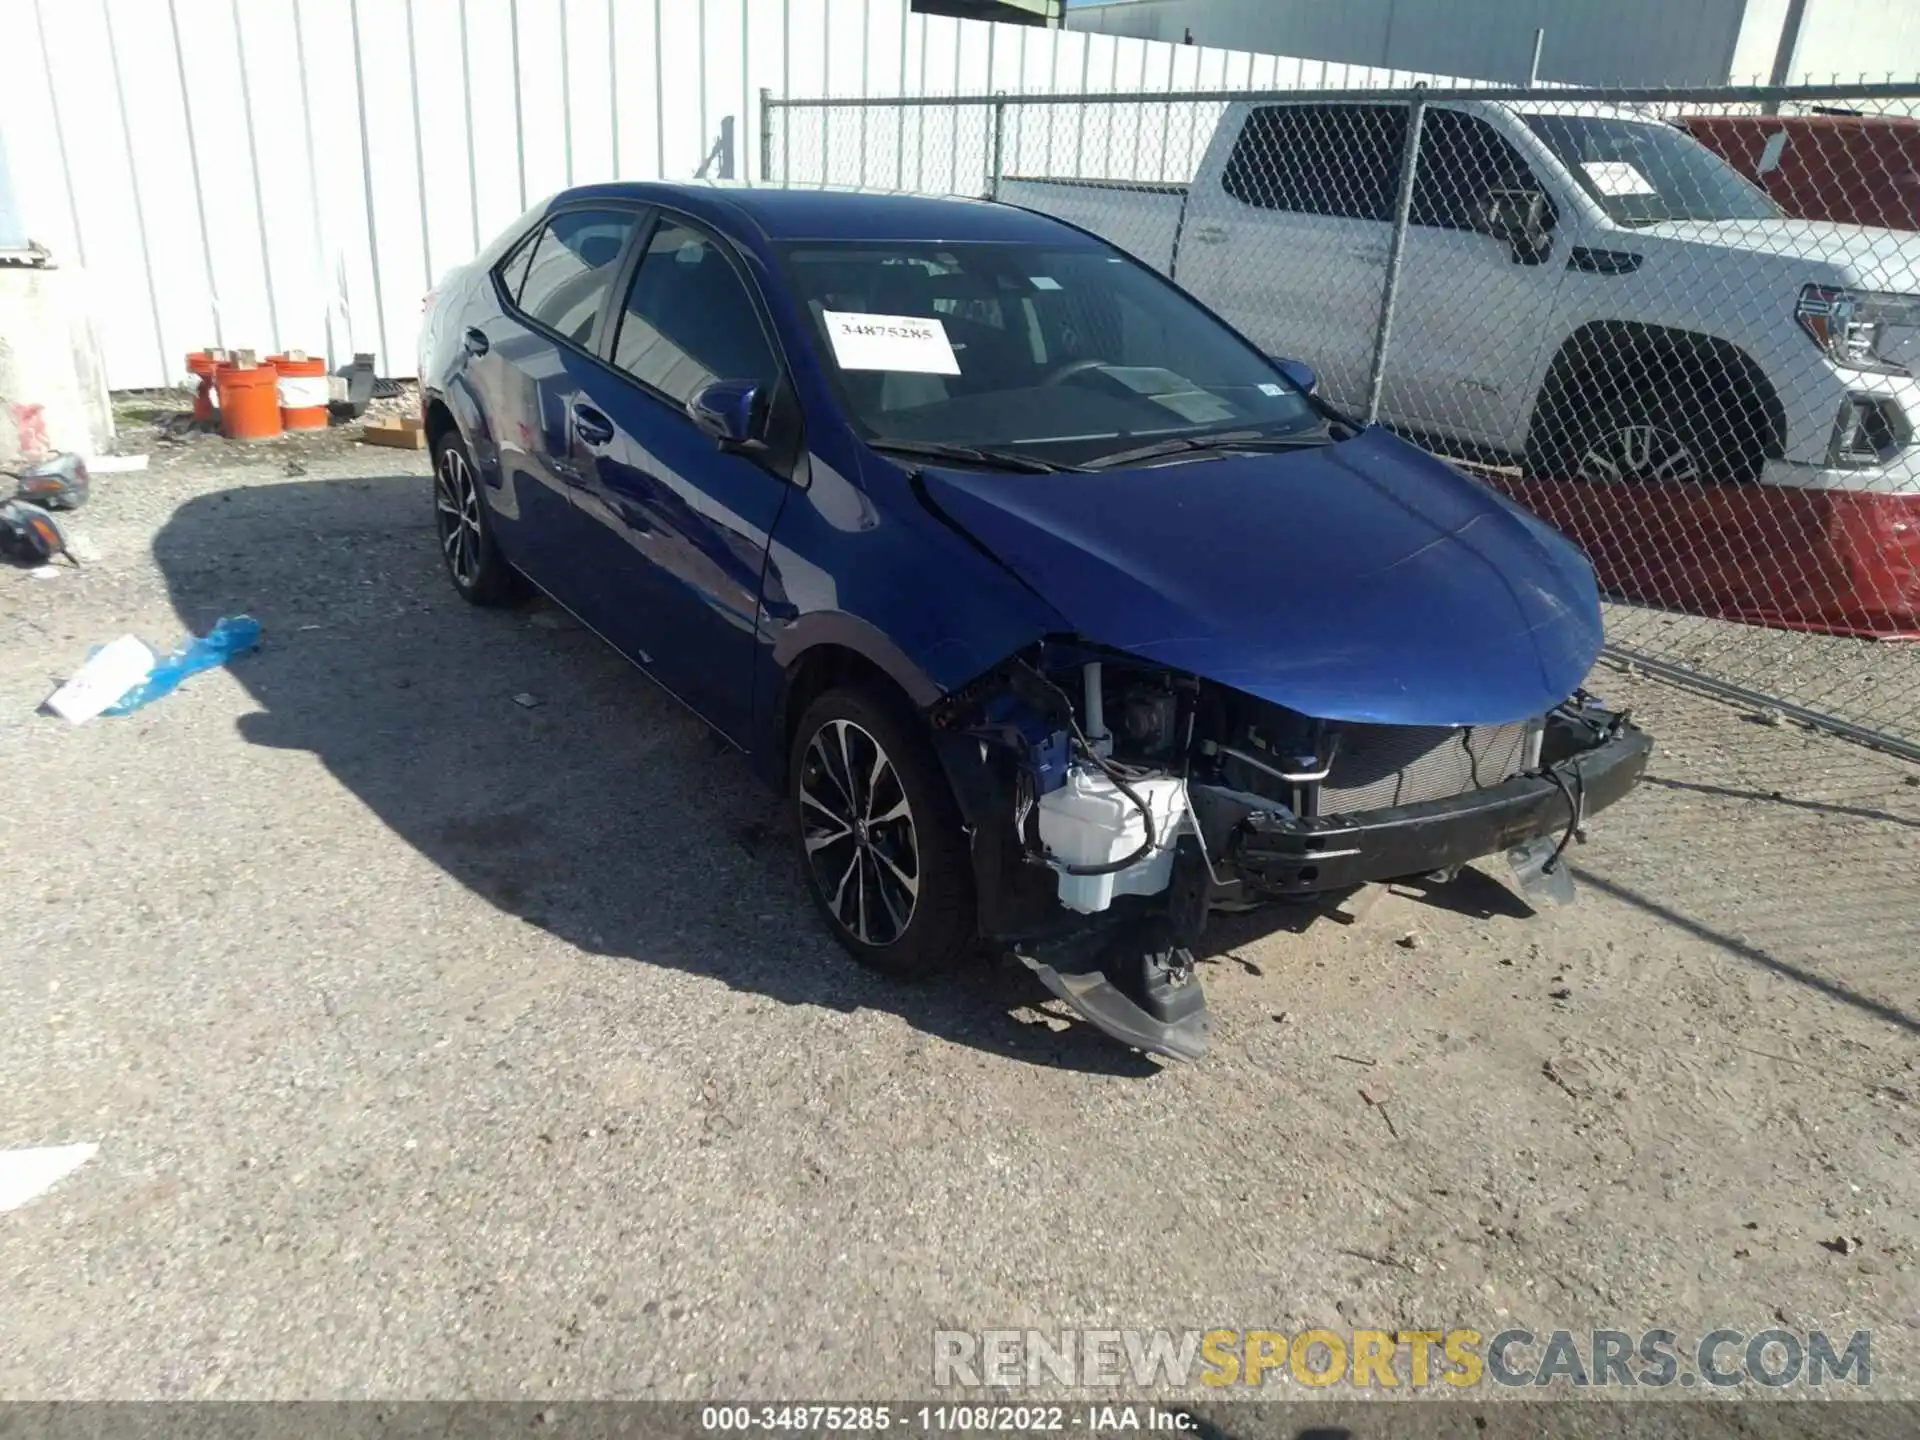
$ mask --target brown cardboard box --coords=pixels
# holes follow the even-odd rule
[[[365,423],[360,436],[363,442],[396,448],[423,449],[427,444],[423,423],[418,417],[402,416]]]

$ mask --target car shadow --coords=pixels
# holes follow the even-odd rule
[[[926,1034],[1035,1065],[1128,1076],[1151,1076],[1163,1068],[1067,1013],[1022,964],[1000,955],[928,983],[897,982],[856,967],[833,942],[806,895],[779,801],[754,779],[745,760],[565,612],[542,600],[516,610],[480,611],[458,600],[439,566],[426,477],[417,475],[295,481],[241,487],[194,498],[178,508],[154,540],[154,553],[176,611],[189,630],[203,634],[220,615],[250,613],[263,623],[263,646],[231,668],[260,708],[237,725],[249,743],[305,751],[407,844],[494,907],[586,951],[705,976],[783,1004],[890,1011]],[[1278,931],[1300,932],[1329,916],[1328,906],[1297,903],[1213,918],[1199,958],[1258,968],[1231,950]],[[1502,888],[1489,881],[1437,891],[1430,899],[1479,905]]]
[[[248,743],[307,751],[402,840],[497,909],[589,952],[702,975],[784,1004],[891,1011],[927,1034],[1036,1065],[1142,1077],[1162,1067],[1057,1012],[1040,983],[1016,961],[996,959],[929,983],[896,982],[860,969],[833,943],[804,891],[778,800],[753,778],[744,759],[565,613],[542,601],[514,611],[480,611],[459,601],[440,570],[424,476],[276,482],[190,499],[156,535],[154,553],[181,622],[201,634],[222,614],[251,613],[263,623],[263,646],[230,668],[260,708],[237,725]]]
[[[1510,887],[1479,867],[1499,863],[1495,858],[1464,865],[1448,880],[1413,878],[1393,882],[1394,891],[1428,906],[1449,911],[1477,921],[1499,918],[1522,920],[1533,918],[1538,912],[1535,907]]]

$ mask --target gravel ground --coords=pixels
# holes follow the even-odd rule
[[[1770,629],[1707,617],[1677,614],[1618,604],[1606,606],[1609,640],[1624,649],[1679,666],[1710,679],[1733,684],[1869,730],[1908,745],[1920,745],[1920,641],[1888,641]]]
[[[1650,782],[1591,827],[1578,906],[1531,915],[1489,868],[1441,891],[1388,893],[1354,924],[1292,910],[1216,925],[1204,966],[1217,1028],[1202,1064],[1162,1068],[1066,1020],[1017,965],[914,988],[871,978],[842,957],[810,913],[771,798],[687,716],[551,607],[483,614],[459,604],[436,569],[423,455],[358,448],[336,435],[248,450],[206,439],[101,481],[76,526],[95,560],[52,581],[0,570],[0,758],[13,778],[9,882],[0,892],[0,1148],[96,1141],[92,1162],[0,1222],[0,1397],[925,1396],[935,1327],[1451,1327],[1873,1330],[1874,1394],[1920,1397],[1920,1003],[1912,910],[1920,868],[1920,781],[1911,767],[1626,675],[1596,678],[1660,738]],[[92,645],[129,630],[160,644],[242,609],[265,622],[264,649],[132,717],[70,728],[34,709]]]

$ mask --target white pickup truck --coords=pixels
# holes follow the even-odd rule
[[[1522,464],[1530,475],[1559,478],[1717,481],[1920,493],[1913,418],[1920,413],[1920,235],[1785,218],[1769,198],[1683,131],[1637,110],[1564,102],[1445,101],[1426,105],[1379,418],[1450,454]],[[1409,112],[1407,104],[1306,99],[1229,105],[1191,185],[1007,177],[998,198],[1060,217],[1108,238],[1169,275],[1269,352],[1312,364],[1331,403],[1358,411],[1365,402]]]

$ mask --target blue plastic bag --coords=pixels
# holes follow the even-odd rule
[[[221,617],[205,637],[186,637],[168,656],[156,663],[147,680],[128,692],[101,713],[111,716],[124,716],[169,694],[190,676],[201,671],[223,665],[229,660],[254,648],[259,643],[261,624],[250,616]]]

